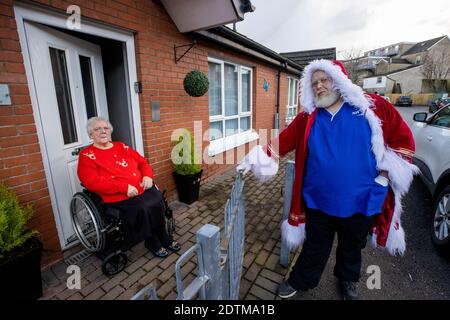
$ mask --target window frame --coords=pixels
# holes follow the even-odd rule
[[[259,136],[253,131],[253,68],[233,62],[212,57],[208,57],[208,63],[212,63],[220,65],[221,71],[221,113],[213,116],[209,115],[209,101],[208,104],[209,128],[211,128],[211,123],[222,121],[222,137],[214,140],[210,140],[210,145],[208,153],[211,156],[233,148],[248,142],[258,139]],[[236,115],[226,116],[225,113],[225,65],[231,65],[236,67],[238,71],[237,84],[238,113]],[[242,111],[243,106],[242,101],[243,96],[242,87],[242,71],[249,71],[250,88],[249,95],[250,111]],[[237,132],[226,136],[226,121],[237,119],[238,124],[237,128]],[[245,118],[250,117],[250,127],[245,131],[241,131],[241,119]]]
[[[298,92],[299,79],[288,75],[287,80],[288,80],[287,87],[288,88],[287,93],[286,113],[285,117],[285,121],[286,125],[293,121],[293,120],[297,114],[298,110]],[[297,94],[294,95],[294,100],[292,105],[290,104],[291,96],[290,97],[291,91],[291,82],[294,81],[294,93],[296,92]],[[293,112],[294,116],[290,117],[288,117],[290,109],[291,110],[295,111]]]

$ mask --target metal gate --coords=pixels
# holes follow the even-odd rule
[[[198,295],[199,299],[210,300],[215,300],[219,299],[228,300],[237,300],[239,296],[240,283],[244,253],[245,210],[244,183],[242,172],[238,172],[235,183],[232,188],[230,198],[227,200],[224,211],[224,228],[223,237],[220,239],[220,229],[216,226],[206,224],[197,233],[197,244],[192,247],[179,258],[176,263],[176,275],[178,298],[180,300],[189,300],[193,299]],[[197,251],[198,275],[184,290],[181,279],[181,265]]]

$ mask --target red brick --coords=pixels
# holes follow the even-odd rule
[[[16,127],[0,127],[0,136],[5,137],[9,136],[13,136],[17,135],[17,131]]]
[[[0,109],[0,116],[9,116],[13,115],[13,107],[11,106],[2,106]]]
[[[48,196],[48,190],[46,189],[42,189],[33,192],[18,196],[20,202],[25,203],[27,203],[31,201],[37,200],[44,197]]]
[[[34,163],[28,164],[27,167],[28,172],[30,173],[38,171],[44,170],[44,167],[42,162],[36,162]]]
[[[13,17],[14,15],[13,9],[12,6],[8,5],[1,5],[0,8],[0,15],[8,16],[9,17]]]
[[[31,125],[26,125],[18,126],[17,129],[18,133],[22,135],[23,134],[37,133],[36,132],[36,128],[34,124],[29,124]]]
[[[23,62],[23,58],[21,53],[20,52],[8,51],[2,51],[4,50],[0,51],[0,61],[11,62]],[[0,24],[1,26],[1,21]]]
[[[31,114],[33,113],[32,106],[30,105],[25,105],[21,106],[15,106],[14,109],[14,113],[17,115],[24,115]]]
[[[3,39],[0,41],[0,45],[3,50],[7,50],[19,52],[21,51],[21,48],[18,40]]]
[[[36,153],[34,154],[30,154],[26,156],[13,157],[5,159],[4,160],[4,164],[6,168],[9,168],[17,166],[22,164],[26,164],[36,162],[41,162],[42,158],[40,153]]]
[[[8,87],[10,87],[10,94],[13,95],[29,95],[28,85],[24,84],[12,84]]]
[[[27,170],[26,166],[19,166],[14,168],[4,169],[0,170],[0,179],[1,179],[18,176],[18,175],[22,175],[26,174]]]
[[[0,147],[5,148],[13,146],[17,146],[22,145],[37,143],[38,141],[37,136],[35,135],[28,135],[24,136],[18,136],[7,138],[1,138],[0,141]]]
[[[6,63],[6,70],[7,72],[16,73],[20,73],[24,74],[25,72],[25,68],[23,64],[21,63],[17,63],[10,62]],[[3,40],[1,41],[5,41],[7,40]]]
[[[1,26],[0,29],[0,39],[8,39],[17,40],[19,39],[18,34],[16,29],[12,29]]]
[[[23,154],[23,150],[22,147],[18,146],[19,147],[1,148],[0,151],[0,158],[4,159],[5,158],[10,157],[19,156]]]
[[[0,126],[14,125],[23,124],[29,124],[34,123],[34,119],[33,116],[29,115],[19,115],[21,116],[10,117],[6,117],[4,116],[0,117]]]
[[[39,144],[30,144],[32,145],[27,145],[22,147],[23,153],[24,154],[28,154],[33,153],[40,152],[40,149]]]
[[[31,100],[29,95],[15,95],[17,96],[12,96],[12,102],[17,105],[27,104],[31,104]]]
[[[41,181],[37,181],[30,184],[30,187],[32,191],[47,188],[47,181],[45,180],[39,180]]]
[[[36,181],[45,178],[45,175],[43,171],[35,173],[22,175],[6,179],[6,183],[7,185],[12,187],[14,186],[18,186],[24,184],[28,184],[34,181]]]

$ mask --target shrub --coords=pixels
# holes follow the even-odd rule
[[[16,195],[7,189],[5,185],[0,184],[0,258],[2,258],[4,254],[20,246],[31,237],[38,233],[35,231],[30,231],[26,229],[26,225],[32,215],[32,209],[30,205],[23,207],[20,206]]]
[[[179,134],[176,144],[172,151],[172,159],[174,167],[175,172],[181,175],[191,175],[199,173],[201,170],[201,168],[197,153],[195,149],[195,142],[193,137],[190,131],[186,129],[182,129],[182,130]]]

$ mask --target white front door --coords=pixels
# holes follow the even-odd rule
[[[101,50],[99,46],[37,23],[25,22],[25,28],[38,104],[40,120],[42,125],[45,140],[39,143],[45,143],[49,162],[52,185],[48,184],[54,196],[52,205],[54,210],[61,246],[65,248],[75,239],[70,217],[70,202],[74,193],[82,189],[77,176],[77,161],[80,148],[90,144],[90,139],[86,131],[86,125],[87,119],[93,116],[100,116],[108,118],[108,112],[101,54]]]

